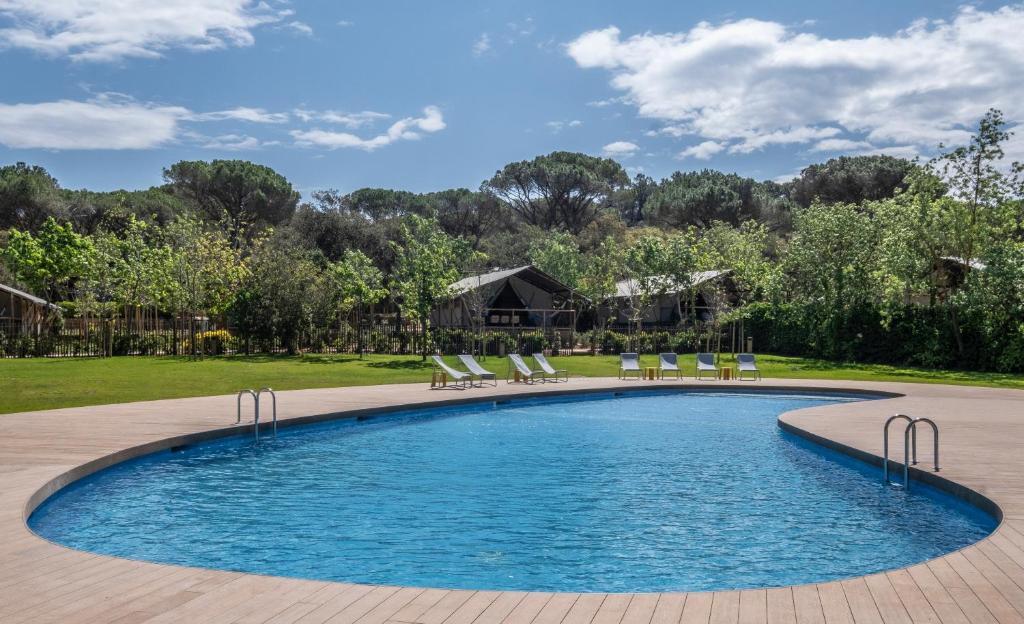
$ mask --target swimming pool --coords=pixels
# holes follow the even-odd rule
[[[987,535],[996,526],[993,517],[924,485],[909,493],[883,485],[878,470],[779,430],[775,420],[782,411],[853,400],[857,397],[704,393],[668,391],[514,401],[424,410],[288,428],[258,445],[238,437],[157,454],[112,467],[63,489],[34,511],[28,523],[39,535],[74,548],[150,561],[326,580],[454,588],[610,592],[715,590],[819,582],[905,566],[956,550]]]

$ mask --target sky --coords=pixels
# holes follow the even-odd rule
[[[1001,108],[1012,127],[1024,117],[1024,4],[927,0],[833,2],[549,1],[415,0],[373,2],[280,0],[0,0],[0,165],[21,161],[44,166],[66,187],[104,190],[144,188],[162,183],[162,169],[179,160],[246,159],[268,165],[287,177],[305,197],[318,188],[348,192],[368,185],[425,192],[455,187],[476,188],[505,164],[562,149],[616,158],[632,174],[642,172],[659,180],[677,170],[714,168],[760,179],[787,180],[807,165],[840,155],[882,153],[927,159],[940,144],[961,145],[988,108]],[[1024,136],[1010,143],[1007,156],[1024,160]]]

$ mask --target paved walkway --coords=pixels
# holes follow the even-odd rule
[[[570,384],[486,389],[429,391],[424,384],[280,392],[280,416],[285,419],[488,396],[626,387],[823,388],[872,390],[905,395],[887,400],[812,408],[788,414],[781,419],[785,425],[862,452],[881,455],[881,424],[894,411],[935,418],[942,430],[943,477],[983,495],[1001,507],[1005,520],[992,536],[958,552],[905,569],[837,582],[782,588],[683,594],[580,594],[473,591],[358,585],[269,577],[124,560],[71,550],[42,540],[26,529],[26,515],[53,490],[91,471],[138,454],[220,434],[234,422],[234,397],[211,397],[0,415],[0,623],[172,623],[176,622],[404,624],[960,624],[970,623],[1024,624],[1024,391],[887,383],[790,381],[677,383],[574,379]],[[920,459],[930,458],[929,444],[921,444]]]

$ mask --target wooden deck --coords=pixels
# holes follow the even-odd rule
[[[767,380],[758,384],[734,382],[623,382],[597,379],[545,386],[429,391],[426,384],[283,392],[278,397],[282,419],[502,395],[627,387],[825,388],[874,390],[905,395],[887,400],[813,408],[783,415],[785,425],[861,451],[880,455],[882,421],[896,411],[935,418],[942,430],[943,477],[993,500],[1003,511],[1003,522],[992,536],[974,545],[935,560],[881,574],[815,585],[707,593],[625,594],[583,594],[474,591],[357,585],[281,578],[137,562],[71,550],[43,540],[30,532],[24,522],[31,509],[61,485],[118,460],[192,440],[219,435],[236,419],[234,397],[214,397],[59,410],[0,416],[0,623],[151,623],[172,622],[408,624],[903,624],[1024,623],[1024,391],[907,384]],[[930,445],[921,444],[921,460],[930,459]]]

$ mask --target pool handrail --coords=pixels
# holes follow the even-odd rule
[[[270,387],[263,387],[257,393],[257,407],[259,403],[259,399],[264,392],[266,392],[270,394],[272,398],[272,410],[273,432],[274,437],[276,438],[277,430],[276,396],[275,392]],[[257,419],[255,437],[257,442],[259,440],[258,417],[258,409],[257,412]]]

